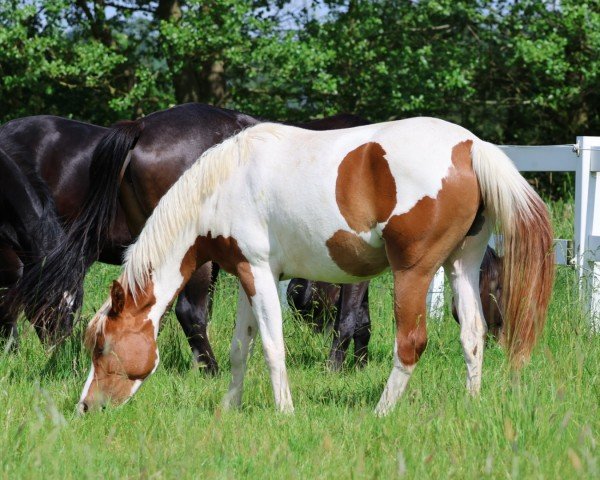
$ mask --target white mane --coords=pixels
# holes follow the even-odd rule
[[[169,252],[181,233],[187,228],[197,228],[203,203],[235,170],[249,161],[252,141],[265,139],[265,133],[277,136],[280,125],[264,123],[247,129],[204,152],[167,192],[161,199],[148,220],[137,241],[127,249],[124,262],[123,287],[130,290],[135,297],[137,291],[145,286],[151,271],[160,267],[166,259]]]

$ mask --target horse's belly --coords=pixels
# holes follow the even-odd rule
[[[355,233],[340,229],[326,238],[305,237],[301,234],[289,239],[283,247],[284,254],[281,259],[283,274],[284,278],[300,277],[315,280],[343,283],[352,283],[376,276],[388,267],[388,261],[383,243],[379,237],[369,241]]]

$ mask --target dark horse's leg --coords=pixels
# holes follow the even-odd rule
[[[4,242],[0,242],[0,289],[5,289],[13,286],[18,280],[22,273],[22,264],[18,256],[12,247],[8,244]],[[17,315],[11,311],[4,303],[3,296],[0,300],[0,341],[8,348],[16,348],[18,339],[17,320]]]
[[[355,338],[355,354],[359,366],[365,364],[367,357],[367,347],[370,336],[370,319],[368,309],[368,298],[366,298],[369,282],[363,282],[356,284],[343,284],[341,288],[336,317],[333,342],[328,361],[328,367],[332,370],[337,371],[341,369],[351,340]]]
[[[218,265],[208,262],[196,270],[179,296],[175,311],[178,320],[189,342],[195,362],[205,369],[206,373],[213,375],[218,373],[218,366],[207,335],[207,326],[212,305],[212,295],[219,269]]]
[[[370,318],[368,294],[369,288],[369,282],[365,282],[358,284],[364,290],[364,294],[358,293],[359,299],[362,295],[362,300],[358,310],[357,317],[353,339],[354,339],[354,349],[355,365],[361,368],[365,366],[368,360],[368,345],[371,335],[371,322]]]
[[[287,289],[287,299],[288,303],[304,317],[309,316],[312,310],[313,290],[313,282],[309,280],[300,278],[294,278],[290,280]]]

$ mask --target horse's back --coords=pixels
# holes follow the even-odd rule
[[[73,217],[79,209],[88,185],[88,171],[94,147],[106,132],[106,128],[74,120],[48,115],[18,118],[5,124],[0,131],[0,145],[28,177],[34,185],[46,184],[55,200],[57,209],[61,216]]]
[[[242,113],[198,103],[188,103],[153,113],[138,121],[143,122],[143,133],[132,153],[130,168],[130,174],[136,185],[137,198],[146,214],[151,212],[164,194],[179,178],[206,150],[248,127],[256,124],[260,121]]]
[[[385,228],[403,231],[414,243],[433,234],[443,215],[448,217],[449,201],[437,202],[438,196],[457,168],[455,150],[460,145],[466,146],[460,151],[470,157],[469,143],[476,139],[471,133],[451,123],[429,118],[417,118],[334,131],[312,132],[292,127],[275,125],[260,125],[248,131],[251,137],[253,157],[235,189],[239,205],[253,205],[268,216],[270,244],[276,243],[282,257],[282,269],[286,277],[306,275],[318,280],[354,281],[375,276],[388,266],[384,235]],[[428,218],[406,216],[426,198],[431,199],[426,209],[419,207]],[[253,215],[249,210],[242,215]]]

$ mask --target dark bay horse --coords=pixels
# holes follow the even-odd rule
[[[104,185],[96,189],[90,188],[90,178],[105,178],[111,174],[103,170],[102,164],[97,171],[91,163],[94,150],[110,129],[52,116],[39,116],[19,119],[6,123],[0,131],[0,147],[32,185],[45,185],[50,195],[45,195],[42,189],[36,188],[39,198],[54,200],[60,224],[79,225],[87,219],[80,215],[82,205],[94,195],[110,195],[110,191],[103,191]],[[22,281],[10,296],[16,297],[14,305],[23,306],[41,338],[50,341],[55,340],[55,320],[60,318],[62,331],[57,336],[68,333],[72,325],[72,313],[80,306],[82,295],[82,284],[62,289],[58,280],[50,279],[48,283],[56,285],[57,289],[45,290],[43,281],[38,285],[37,278],[46,258],[51,259],[55,249],[46,253],[22,272],[24,248],[5,247],[0,260],[5,277],[9,277],[4,285],[9,286],[23,274]],[[201,105],[191,104],[149,116],[149,132],[163,131],[163,136],[157,140],[156,147],[169,149],[169,144],[159,145],[169,134],[169,128],[188,128],[196,149],[202,151],[239,130],[258,121],[246,115]],[[126,211],[129,206],[126,201],[114,201],[97,214],[110,217],[111,221],[105,224],[100,236],[86,243],[82,251],[75,252],[67,259],[73,261],[73,271],[69,273],[67,265],[62,273],[82,279],[77,272],[85,272],[94,260],[120,265],[123,250],[133,239],[126,221]],[[189,289],[182,293],[177,314],[197,358],[205,349],[200,339],[193,335],[193,326],[204,321],[206,298],[206,289],[196,291],[192,281]],[[15,332],[16,308],[11,308],[0,320],[4,331]],[[64,292],[71,292],[75,301],[65,309]],[[134,144],[121,144],[114,146],[126,154]],[[174,160],[171,169],[180,169],[175,178],[186,168]],[[14,224],[4,214],[3,223]],[[100,202],[96,207],[101,207],[107,203]],[[196,155],[191,152],[189,162]],[[43,308],[46,316],[40,315]]]
[[[0,148],[0,288],[2,292],[12,287],[19,279],[28,260],[43,257],[62,237],[63,231],[57,217],[53,201],[43,182],[34,186],[6,152]],[[17,336],[15,315],[10,312],[8,299],[3,295],[0,299],[0,339],[9,339],[8,346],[16,344]]]
[[[59,247],[42,255],[27,269],[14,293],[16,306],[24,305],[41,338],[46,339],[62,328],[68,334],[72,325],[72,313],[81,305],[83,276],[96,259],[107,263],[120,264],[122,251],[139,232],[158,201],[170,186],[205,150],[246,127],[256,124],[261,120],[237,112],[199,104],[186,104],[153,114],[134,122],[124,122],[121,126],[111,129],[51,116],[30,117],[12,121],[3,126],[0,135],[0,147],[5,148],[32,183],[47,184],[50,198],[54,198],[60,221],[69,225],[69,233]],[[198,269],[179,297],[176,313],[192,349],[196,361],[206,365],[209,372],[216,372],[217,364],[206,335],[207,313],[210,305],[209,286],[215,281],[218,267],[208,264]],[[340,115],[303,124],[308,129],[331,129],[367,124],[365,120],[352,115]],[[1,320],[14,332],[16,308]],[[7,286],[20,276],[20,271],[4,262],[13,275]],[[65,292],[71,292],[74,301],[65,304]]]

